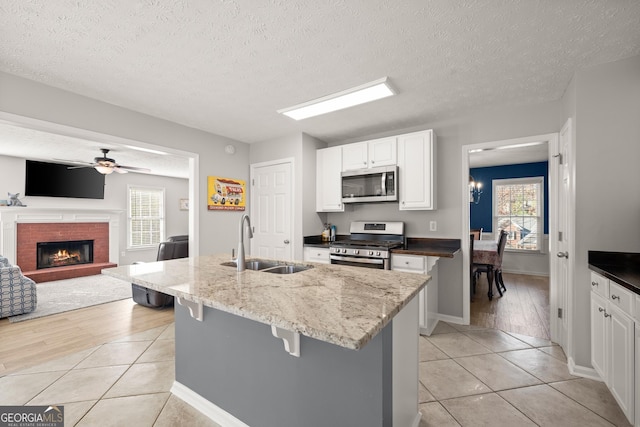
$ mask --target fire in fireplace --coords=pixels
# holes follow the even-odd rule
[[[93,263],[93,240],[82,240],[78,241],[46,242],[37,242],[37,269],[40,269],[72,265]]]

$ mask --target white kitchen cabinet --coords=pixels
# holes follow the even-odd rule
[[[607,368],[607,383],[612,394],[629,420],[633,422],[635,409],[634,382],[634,375],[635,365],[634,361],[635,345],[634,341],[635,335],[635,325],[633,320],[621,310],[614,305],[610,303],[608,311],[609,315],[608,320],[610,325],[608,330],[609,334],[607,342],[609,360]]]
[[[388,137],[379,139],[357,143],[343,145],[342,167],[342,171],[356,170],[386,166],[396,166],[397,158],[396,137]]]
[[[309,246],[304,246],[304,262],[315,262],[319,263],[330,264],[330,248],[321,248]]]
[[[440,257],[431,257],[416,255],[398,254],[392,253],[390,261],[391,266],[391,270],[419,274],[427,274],[431,276],[431,280],[427,283],[426,287],[421,290],[418,297],[419,301],[419,321],[420,333],[427,336],[431,334],[438,322],[437,316],[438,310],[438,277],[437,262]]]
[[[593,367],[604,381],[607,377],[607,350],[606,339],[607,319],[604,314],[606,309],[607,304],[606,300],[599,295],[592,292],[591,297],[591,362]]]
[[[316,150],[316,212],[340,212],[344,211],[344,205],[342,201],[341,166],[342,168],[342,146],[337,146]]]
[[[398,180],[399,190],[399,210],[436,210],[436,146],[435,135],[432,130],[428,130],[398,136],[398,157],[397,161],[399,172]]]
[[[635,362],[635,420],[635,427],[640,427],[640,316],[636,316],[635,333],[636,353]],[[640,297],[637,297],[636,301],[636,305],[640,304]],[[640,310],[638,307],[637,310]]]
[[[629,291],[617,284],[597,274],[591,272],[591,353],[592,365],[607,385],[626,417],[633,423],[635,418],[635,408],[637,404],[635,395],[636,391],[635,377],[636,367],[635,357],[636,347],[636,325],[633,318],[635,311],[635,296]]]

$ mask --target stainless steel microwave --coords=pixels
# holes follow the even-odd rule
[[[380,167],[342,172],[342,203],[378,202],[393,201],[397,201],[397,182],[398,170],[397,166],[389,166],[385,167]]]

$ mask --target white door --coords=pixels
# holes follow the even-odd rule
[[[558,235],[550,238],[557,238],[557,252],[551,256],[557,256],[556,295],[557,306],[552,308],[551,316],[555,318],[555,334],[552,330],[552,341],[559,343],[567,352],[568,322],[569,314],[568,310],[569,294],[568,290],[570,277],[570,257],[575,256],[570,251],[572,237],[570,228],[571,202],[571,164],[572,160],[571,153],[571,119],[569,119],[560,131],[558,147],[559,151],[555,158],[558,171],[557,177],[558,219]]]
[[[286,160],[251,165],[251,221],[255,235],[251,241],[251,255],[260,257],[284,260],[291,260],[293,256],[293,243],[292,188],[292,161]]]

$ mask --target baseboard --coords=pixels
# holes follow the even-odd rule
[[[413,422],[412,427],[419,427],[421,419],[422,412],[418,412]]]
[[[465,325],[465,323],[462,317],[452,316],[438,313],[437,315],[437,319],[440,320],[450,323]]]
[[[573,375],[582,377],[590,379],[601,382],[603,381],[595,369],[591,368],[583,367],[585,366],[576,365],[573,358],[568,358],[568,363],[569,373]]]
[[[250,427],[224,410],[187,387],[176,381],[174,381],[170,391],[174,395],[182,400],[218,424],[225,427]]]

